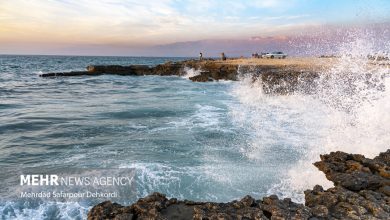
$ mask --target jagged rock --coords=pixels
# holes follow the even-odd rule
[[[390,219],[390,214],[389,197],[373,191],[367,190],[363,190],[357,193],[338,186],[324,191],[321,187],[317,186],[314,190],[305,191],[306,206],[311,208],[314,217],[331,219],[329,218],[338,219]]]
[[[334,219],[390,219],[390,199],[389,195],[390,181],[388,174],[389,173],[390,149],[373,159],[366,158],[362,155],[356,154],[349,154],[342,152],[333,152],[328,155],[321,155],[321,161],[314,164],[326,174],[327,179],[334,182],[335,186],[325,191],[321,186],[317,186],[312,190],[305,191],[306,206],[310,207],[314,216],[319,218]]]
[[[205,82],[215,80],[237,80],[238,70],[238,65],[234,65],[215,62],[213,61],[197,62],[189,61],[185,61],[187,62],[183,62],[183,65],[188,68],[192,68],[196,70],[200,70],[202,72],[201,77],[191,77],[190,80],[200,82]],[[198,79],[203,79],[201,80]]]
[[[336,186],[341,186],[351,191],[370,190],[377,191],[381,188],[386,189],[390,184],[389,173],[390,175],[388,156],[390,154],[390,150],[373,159],[366,159],[363,155],[353,154],[349,154],[342,152],[333,152],[328,155],[321,155],[321,161],[313,164],[326,174],[327,179],[335,183]]]
[[[152,75],[159,75],[163,76],[176,75],[181,75],[183,70],[183,67],[181,63],[177,63],[167,62],[167,63],[155,66],[156,67],[151,68],[152,70]]]
[[[189,79],[195,82],[203,82],[212,81],[214,80],[207,75],[209,74],[206,74],[202,73],[202,74],[191,77]]]
[[[250,196],[246,196],[239,201],[224,203],[181,201],[174,198],[167,199],[165,195],[160,193],[154,193],[144,198],[139,199],[136,203],[126,207],[109,201],[101,203],[92,208],[87,216],[89,220],[103,219],[145,219],[172,220],[176,219],[185,220],[195,219],[204,220],[235,219],[243,220],[248,219],[264,220],[269,219],[275,220],[296,219],[390,219],[390,199],[389,195],[390,187],[389,180],[390,150],[372,159],[366,158],[362,155],[339,152],[333,152],[327,155],[321,155],[321,161],[314,164],[325,173],[327,178],[335,183],[335,187],[325,190],[319,184],[312,189],[305,191],[305,205],[294,203],[289,198],[281,199],[274,195],[265,197],[261,200],[256,200]]]
[[[89,214],[88,217],[88,219],[94,220],[107,219],[114,219],[119,216],[123,216],[123,214],[128,214],[132,215],[132,213],[130,212],[126,212],[124,209],[125,207],[119,204],[110,202],[111,201],[107,201],[105,202],[98,204],[100,205],[95,206],[91,209],[89,213],[93,213],[93,215]]]
[[[185,74],[184,69],[189,68],[201,71],[200,75],[188,78],[196,82],[206,82],[216,80],[238,80],[240,75],[244,72],[251,74],[254,79],[262,81],[264,93],[287,94],[292,93],[298,90],[308,93],[314,91],[315,79],[319,76],[315,71],[303,70],[293,66],[282,66],[262,65],[258,66],[254,65],[245,65],[226,63],[210,60],[187,60],[179,62],[169,62],[152,67],[141,65],[119,66],[121,65],[94,65],[88,66],[86,71],[79,71],[52,73],[46,73],[39,75],[42,77],[77,76],[87,75],[89,76],[106,74],[138,76],[149,75],[153,75],[168,76],[175,75],[179,76]]]
[[[242,200],[238,201],[234,201],[227,203],[206,203],[199,205],[195,206],[193,219],[199,220],[206,219],[263,219],[267,219],[258,205],[254,199],[249,196],[245,196]]]
[[[311,212],[310,209],[301,204],[298,204],[291,201],[291,199],[287,198],[281,200],[275,195],[267,197],[264,197],[262,202],[260,205],[260,207],[268,218],[273,219],[307,219],[311,216]]]
[[[88,66],[87,68],[87,72],[91,74],[107,74],[128,75],[147,75],[151,73],[151,68],[147,67],[149,66],[141,65],[122,66],[118,65],[97,65],[95,66]]]

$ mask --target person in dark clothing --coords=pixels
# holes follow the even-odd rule
[[[221,53],[221,60],[225,61],[226,59],[226,57],[224,53],[225,52]]]

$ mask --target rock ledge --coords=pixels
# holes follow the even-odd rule
[[[58,72],[54,73],[43,73],[39,77],[54,77],[77,76],[96,76],[106,74],[114,75],[133,76],[158,75],[161,76],[182,76],[186,74],[186,69],[193,69],[199,71],[201,74],[188,78],[195,82],[203,82],[223,80],[237,80],[242,76],[248,74],[255,80],[261,80],[263,84],[264,90],[267,93],[287,94],[295,91],[304,88],[305,92],[310,92],[315,79],[318,78],[320,72],[326,65],[321,62],[320,65],[312,60],[304,61],[297,59],[275,60],[258,59],[257,62],[251,63],[251,59],[243,60],[228,60],[224,62],[210,59],[202,61],[194,60],[189,60],[177,62],[169,62],[152,67],[143,65],[132,65],[128,66],[112,65],[96,65],[88,66],[85,71]]]
[[[305,191],[305,204],[297,204],[287,198],[281,199],[274,195],[257,200],[248,195],[238,201],[235,200],[227,203],[180,201],[174,198],[169,199],[163,194],[157,192],[139,200],[130,206],[124,206],[108,201],[98,204],[91,209],[88,215],[88,219],[114,219],[118,220],[155,219],[164,220],[183,219],[209,220],[232,219],[254,219],[258,220],[263,219],[332,219],[390,219],[390,149],[373,159],[369,159],[360,154],[349,154],[342,152],[335,152],[325,155],[321,155],[321,160],[313,165],[326,174],[327,179],[334,182],[335,187],[325,190],[319,184],[312,189]]]

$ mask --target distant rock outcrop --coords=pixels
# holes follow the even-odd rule
[[[151,75],[170,76],[174,75],[179,76],[186,75],[186,69],[193,69],[199,71],[199,75],[189,77],[189,79],[195,82],[203,82],[223,80],[238,80],[243,73],[250,73],[254,80],[262,80],[264,91],[267,93],[288,94],[297,90],[304,90],[304,92],[310,92],[314,81],[319,75],[315,68],[302,69],[290,64],[286,65],[252,64],[229,63],[229,60],[225,62],[209,59],[200,61],[198,60],[189,60],[178,62],[169,62],[152,67],[144,65],[132,65],[128,66],[110,65],[96,65],[88,66],[86,71],[56,72],[58,73],[46,73],[39,75],[42,77],[87,76],[93,76],[105,74],[119,75],[138,76]]]
[[[333,152],[327,155],[321,155],[321,162],[316,162],[315,166],[325,173],[327,178],[335,183],[335,187],[325,190],[320,186],[315,186],[313,190],[305,190],[305,205],[294,203],[289,198],[281,199],[274,195],[258,200],[248,196],[238,201],[224,203],[181,201],[174,198],[169,199],[163,194],[155,193],[140,199],[135,203],[129,206],[123,206],[109,201],[101,203],[92,208],[88,215],[88,219],[119,219],[123,220],[150,219],[165,219],[169,220],[178,219],[184,220],[189,219],[209,220],[230,219],[315,219],[390,219],[390,150],[372,159],[366,158],[362,155],[339,152]]]

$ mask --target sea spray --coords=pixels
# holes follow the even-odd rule
[[[341,55],[331,68],[321,73],[315,83],[316,92],[310,95],[299,93],[306,88],[301,88],[292,94],[284,96],[268,95],[263,91],[264,85],[261,81],[261,77],[256,77],[259,73],[249,72],[240,73],[241,79],[232,89],[231,94],[238,99],[241,104],[231,106],[230,113],[233,120],[242,127],[252,131],[248,141],[248,146],[240,148],[244,156],[255,161],[261,161],[270,151],[274,151],[276,161],[284,157],[277,154],[282,148],[283,152],[296,152],[297,161],[291,161],[291,165],[280,177],[280,182],[274,185],[268,190],[268,194],[276,194],[283,197],[290,197],[299,202],[304,202],[303,191],[319,184],[327,188],[333,185],[311,164],[319,159],[319,155],[339,150],[351,153],[358,153],[371,157],[389,148],[390,138],[390,117],[388,113],[390,109],[389,76],[389,68],[384,65],[376,65],[368,55],[378,53],[373,36],[364,31],[359,32],[355,31],[345,42],[341,42],[336,52]],[[286,141],[291,149],[284,149]],[[380,49],[389,51],[389,47]]]
[[[186,67],[184,68],[184,72],[185,74],[181,77],[188,79],[191,77],[193,77],[201,74],[201,70],[197,70],[193,68]]]
[[[286,95],[280,96],[268,95],[263,93],[261,80],[253,81],[252,77],[247,77],[235,85],[232,90],[232,95],[241,102],[237,105],[231,105],[230,112],[231,117],[234,123],[246,130],[249,135],[245,144],[242,145],[240,149],[243,155],[256,163],[258,167],[264,166],[265,161],[269,162],[268,166],[280,169],[273,175],[278,175],[279,179],[283,180],[290,175],[294,175],[294,171],[290,171],[292,167],[300,166],[300,158],[322,138],[322,134],[321,130],[326,129],[324,126],[326,112],[322,109],[319,100],[309,100],[303,95]],[[293,190],[284,186],[284,188],[278,188],[275,192],[271,190],[269,193],[276,193],[284,197],[291,197],[299,201],[301,200],[303,191],[299,190]],[[295,185],[301,184],[306,187],[310,179],[306,178],[300,178],[302,181],[296,180]],[[300,176],[304,175],[307,170],[301,169]],[[314,173],[318,173],[313,166],[310,166]]]

